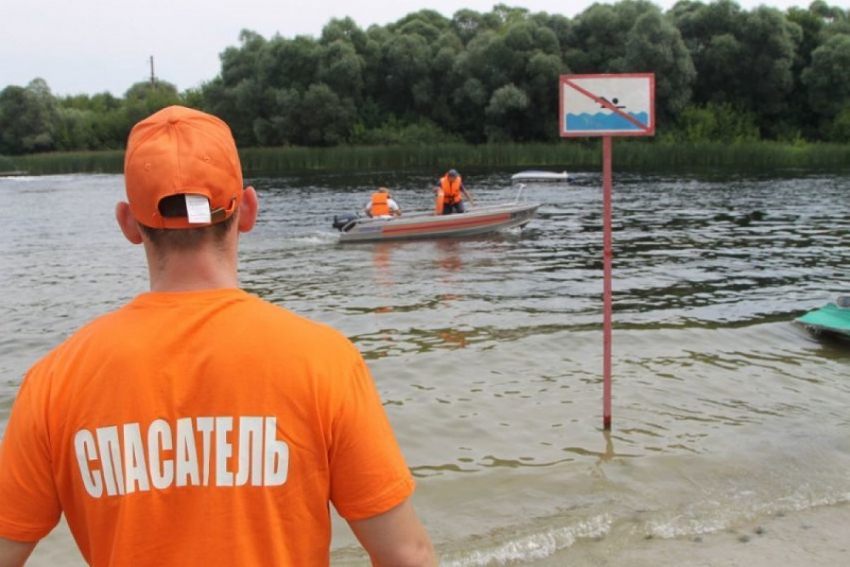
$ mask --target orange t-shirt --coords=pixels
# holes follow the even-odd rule
[[[0,452],[0,536],[17,541],[36,541],[50,532],[63,512],[84,558],[92,565],[328,565],[331,532],[328,502],[332,502],[342,517],[351,520],[372,517],[404,502],[415,487],[361,355],[343,335],[236,289],[181,293],[145,293],[117,311],[89,323],[35,365],[26,375],[12,410]]]

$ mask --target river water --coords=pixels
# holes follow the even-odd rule
[[[602,277],[601,176],[597,173],[578,174],[571,185],[528,185],[527,196],[542,203],[537,217],[522,231],[466,240],[339,245],[331,216],[361,208],[375,184],[388,185],[404,209],[429,207],[433,174],[372,172],[358,176],[330,175],[251,180],[259,191],[261,211],[256,231],[242,237],[242,286],[270,301],[338,328],[353,340],[366,358],[409,464],[419,482],[414,502],[448,567],[568,562],[572,551],[590,566],[594,541],[621,548],[638,539],[692,538],[734,528],[743,522],[824,506],[840,506],[850,500],[850,349],[847,344],[817,339],[791,323],[796,316],[850,291],[850,177],[798,172],[784,177],[749,175],[614,175],[614,233],[613,428],[609,435],[602,428]],[[0,178],[0,371],[0,432],[25,369],[84,322],[121,305],[147,287],[143,251],[125,242],[113,220],[114,203],[124,197],[121,175]],[[39,545],[29,565],[76,566],[82,563],[64,525]],[[508,171],[467,174],[468,188],[481,204],[513,198]],[[332,563],[362,566],[364,559],[347,527],[336,519]]]

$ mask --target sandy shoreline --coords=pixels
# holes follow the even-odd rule
[[[732,529],[689,538],[675,539],[649,538],[632,542],[628,548],[614,548],[603,538],[598,541],[579,544],[541,562],[536,565],[581,567],[585,566],[672,567],[801,567],[820,564],[831,565],[850,565],[850,504],[844,503],[773,516]]]
[[[544,567],[624,567],[804,567],[820,564],[840,566],[850,564],[850,504],[844,503],[773,516],[729,530],[681,539],[648,538],[631,542],[627,547],[618,547],[609,539],[579,543],[546,559],[528,564]],[[28,563],[28,567],[84,566],[64,523],[38,547]]]

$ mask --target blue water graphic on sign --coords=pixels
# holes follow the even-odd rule
[[[566,116],[566,131],[627,131],[631,130],[636,131],[648,127],[648,112],[630,113],[627,114],[644,126],[639,126],[620,115],[612,112],[607,113],[601,112],[592,115],[587,113],[583,113],[578,115],[568,113]]]

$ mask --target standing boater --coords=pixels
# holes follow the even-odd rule
[[[239,157],[229,128],[217,118],[185,107],[169,107],[138,123],[130,134],[125,159],[126,202],[117,203],[116,217],[123,234],[132,244],[144,244],[151,288],[121,308],[86,325],[30,368],[20,388],[0,448],[0,567],[23,565],[38,542],[54,528],[63,513],[86,563],[97,566],[329,565],[331,526],[329,503],[345,518],[375,565],[437,565],[433,547],[409,500],[415,487],[364,361],[352,343],[340,333],[250,295],[238,288],[237,257],[239,234],[251,231],[257,218],[258,199],[253,187],[244,188]]]
[[[462,197],[465,196],[474,205],[474,200],[467,191],[464,185],[461,177],[455,169],[451,169],[439,180],[439,186],[435,189],[438,196],[442,195],[442,207],[438,201],[436,208],[439,214],[463,213],[465,210]]]

